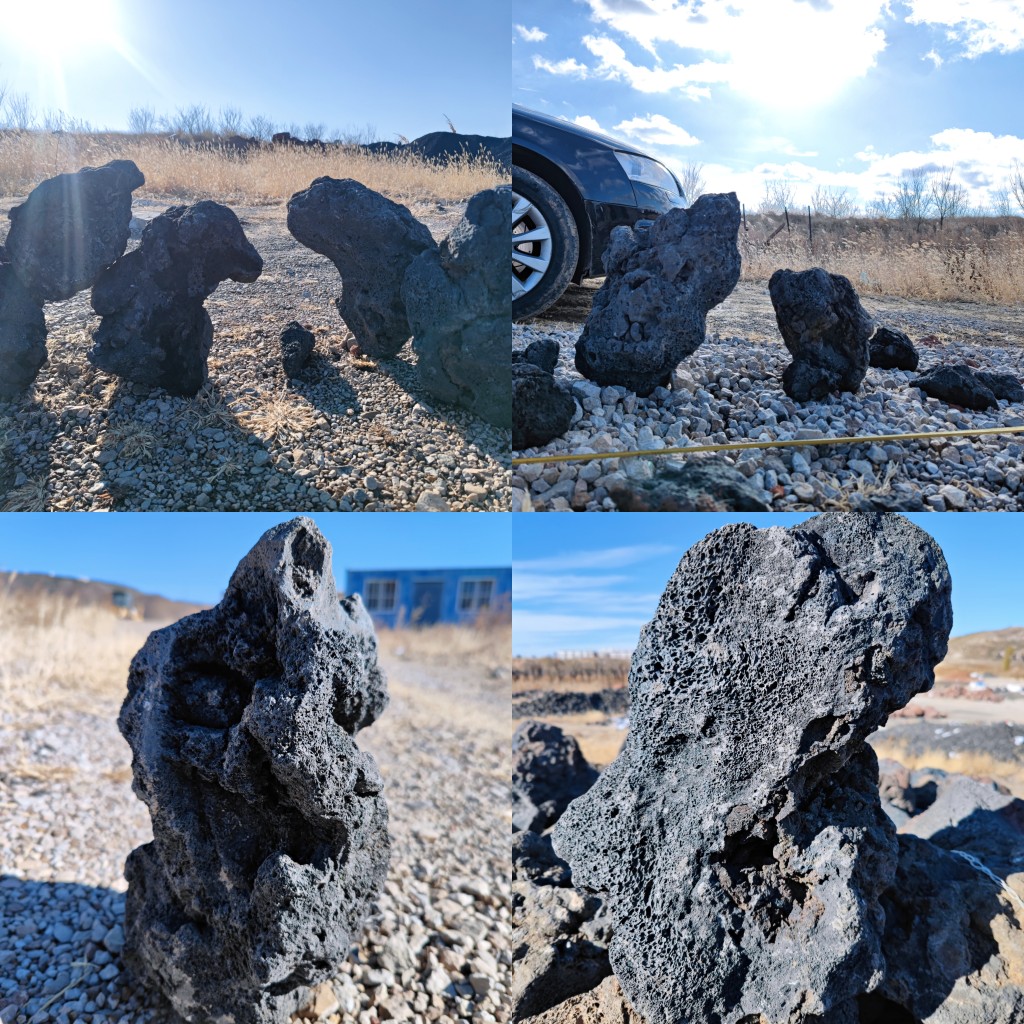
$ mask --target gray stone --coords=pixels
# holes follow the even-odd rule
[[[508,241],[512,231],[510,185],[479,192],[469,200],[464,216],[438,248],[424,249],[406,270],[401,292],[414,340],[419,382],[435,398],[465,407],[487,421],[506,428],[512,424],[512,406],[509,352],[511,332],[511,294],[503,261],[507,262]]]
[[[512,363],[512,448],[516,450],[543,445],[565,433],[570,427],[576,407],[572,394],[551,373],[531,361],[517,361]]]
[[[706,313],[729,295],[740,277],[740,257],[737,241],[741,210],[735,193],[702,195],[688,210],[671,210],[652,223],[643,221],[632,227],[621,226],[613,229],[609,246],[603,257],[606,278],[597,294],[576,348],[575,364],[580,373],[601,385],[620,384],[643,396],[668,383],[675,367],[698,348],[705,338]]]
[[[242,282],[256,281],[263,269],[263,260],[247,238],[235,214],[227,207],[208,200],[190,206],[174,206],[152,220],[144,230],[140,245],[102,273],[92,290],[92,308],[104,319],[95,331],[88,359],[98,368],[143,385],[161,387],[173,394],[193,396],[207,380],[207,360],[214,332],[203,301],[226,279]]]
[[[610,488],[609,492],[619,511],[634,512],[665,511],[769,511],[770,507],[763,500],[759,491],[751,485],[740,471],[719,458],[692,459],[680,468],[669,466],[658,469],[649,480],[627,480]]]
[[[287,221],[289,231],[300,243],[330,258],[342,277],[342,293],[337,302],[338,310],[363,353],[375,359],[395,356],[412,335],[401,293],[403,279],[410,264],[422,252],[437,249],[430,233],[405,207],[390,200],[354,180],[321,177],[289,199]]]
[[[769,291],[784,342],[794,361],[783,372],[783,388],[790,397],[799,402],[822,399],[834,390],[856,392],[868,371],[870,353],[869,340],[874,330],[873,322],[862,306],[850,281],[842,275],[830,274],[819,267],[804,271],[776,270],[769,279]]]
[[[718,529],[688,551],[665,589],[655,617],[643,630],[632,663],[630,729],[623,750],[588,792],[571,804],[553,829],[554,851],[571,865],[573,884],[604,898],[613,926],[610,961],[632,1006],[650,1022],[713,1020],[723,1024],[810,1019],[856,1022],[855,999],[879,986],[885,966],[880,896],[894,879],[897,863],[896,832],[879,805],[877,762],[865,739],[894,711],[931,685],[951,627],[950,578],[942,554],[927,534],[896,514],[828,513],[789,529],[734,525]]]
[[[281,337],[282,365],[287,376],[292,377],[299,373],[308,363],[315,345],[315,336],[296,321],[291,321],[282,332]]]
[[[11,225],[6,242],[8,257],[29,293],[38,304],[65,299],[90,286],[101,272],[123,254],[129,237],[132,191],[144,183],[143,175],[131,160],[115,160],[97,168],[86,167],[75,173],[62,174],[43,182],[32,191],[24,203],[8,212]]]
[[[388,701],[372,624],[358,597],[338,599],[329,546],[310,519],[299,518],[270,529],[237,567],[220,604],[153,633],[133,661],[118,725],[133,750],[134,791],[150,807],[154,839],[128,856],[124,958],[141,982],[158,987],[185,1019],[242,1024],[284,1024],[347,956],[371,901],[381,893],[389,856],[386,809],[377,764],[354,745],[353,734],[379,716]]]
[[[513,830],[531,830],[539,833],[554,823],[572,800],[586,791],[597,778],[598,772],[587,762],[574,738],[555,725],[527,719],[515,731],[512,742],[513,769],[512,774]]]
[[[47,331],[42,307],[28,293],[10,264],[0,262],[0,399],[12,399],[31,385],[39,370],[47,361],[46,339]]]

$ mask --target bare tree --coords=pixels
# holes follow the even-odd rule
[[[759,208],[761,213],[780,213],[792,207],[794,202],[792,189],[789,183],[782,179],[766,179],[765,184],[765,192]]]
[[[36,120],[36,116],[27,93],[11,93],[6,96],[5,108],[5,122],[7,126],[19,131],[27,131],[33,127]]]
[[[379,137],[375,125],[367,124],[361,127],[348,126],[336,132],[334,141],[340,142],[344,145],[364,145],[377,141]]]
[[[848,187],[818,186],[812,195],[811,205],[815,213],[819,216],[839,219],[854,216],[857,211]]]
[[[238,107],[229,106],[220,109],[220,134],[226,136],[240,134],[244,121],[244,116],[242,111]]]
[[[866,204],[866,211],[867,216],[878,219],[892,219],[896,217],[896,204],[895,197],[892,193],[880,192]]]
[[[264,141],[269,141],[276,129],[276,125],[269,119],[261,115],[257,115],[249,118],[248,125],[248,132],[251,137]]]
[[[1009,186],[1010,192],[1019,207],[1024,211],[1024,168],[1021,167],[1019,161],[1014,160],[1014,168],[1010,175]]]
[[[304,125],[302,137],[307,141],[315,141],[322,140],[326,132],[326,127],[324,123],[317,123],[309,122]]]
[[[214,121],[207,107],[198,104],[194,104],[184,108],[178,108],[171,122],[173,130],[184,134],[193,135],[214,134]]]
[[[953,167],[948,167],[939,170],[931,179],[930,192],[931,204],[939,218],[939,228],[943,227],[945,219],[964,216],[969,206],[967,189],[957,182],[953,181]]]
[[[932,198],[928,186],[928,174],[924,166],[904,172],[897,184],[895,196],[895,215],[900,219],[914,222],[918,230],[929,214],[932,206]]]
[[[150,134],[156,130],[158,120],[154,109],[150,107],[132,107],[128,114],[128,130],[133,134]]]
[[[1014,215],[1015,208],[1012,195],[1008,186],[1004,185],[991,190],[992,214],[997,217],[1009,217]]]
[[[681,172],[678,176],[686,202],[692,203],[704,193],[706,183],[703,174],[704,167],[703,163],[690,161],[683,166]]]

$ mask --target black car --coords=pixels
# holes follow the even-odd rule
[[[513,319],[520,320],[537,314],[556,302],[571,282],[603,274],[601,262],[612,229],[686,205],[678,180],[664,165],[627,144],[554,117],[513,105],[512,122],[513,164]]]

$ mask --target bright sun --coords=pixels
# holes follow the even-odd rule
[[[77,52],[115,43],[118,35],[118,22],[115,0],[27,0],[22,3],[12,4],[4,13],[5,32],[22,48],[59,61]]]

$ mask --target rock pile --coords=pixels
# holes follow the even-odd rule
[[[5,244],[0,251],[0,399],[12,398],[30,385],[46,360],[44,303],[68,298],[91,285],[103,269],[121,256],[128,241],[132,191],[144,183],[143,175],[132,161],[118,160],[97,168],[87,168],[46,180],[32,191],[24,203],[8,212],[11,225]]]
[[[311,520],[299,518],[270,529],[238,566],[219,605],[152,634],[134,660],[118,725],[133,751],[134,790],[151,810],[154,839],[128,856],[125,958],[140,980],[159,988],[184,1019],[232,1021],[236,1024],[283,1024],[309,1001],[314,987],[332,976],[346,956],[372,901],[382,891],[389,855],[386,808],[376,762],[356,747],[352,736],[378,716],[388,702],[372,625],[357,596],[338,601],[329,547]]]
[[[413,334],[420,382],[433,397],[464,406],[495,425],[506,427],[512,423],[507,348],[510,329],[510,296],[500,276],[501,253],[511,229],[511,194],[508,186],[480,192],[469,201],[464,218],[438,247],[427,228],[406,209],[351,179],[321,177],[288,201],[288,228],[299,242],[331,259],[342,277],[342,293],[336,304],[361,353],[377,359],[394,357]]]
[[[688,551],[665,590],[654,619],[643,629],[630,671],[631,727],[624,748],[587,794],[572,803],[553,829],[554,851],[570,864],[575,885],[603,897],[613,925],[610,962],[632,1006],[648,1021],[791,1022],[818,1018],[853,1024],[864,994],[879,990],[909,946],[889,933],[881,902],[896,877],[899,854],[894,828],[879,805],[877,761],[865,738],[893,711],[933,683],[933,668],[945,652],[951,617],[949,574],[940,550],[926,534],[898,515],[831,513],[790,529],[727,525]],[[921,936],[912,919],[900,918],[916,943]]]
[[[104,319],[96,330],[88,358],[96,367],[138,383],[165,388],[171,394],[194,396],[208,378],[207,359],[213,338],[213,326],[203,302],[226,279],[253,283],[263,270],[263,260],[248,240],[235,214],[227,207],[209,200],[190,206],[172,207],[151,221],[143,231],[139,246],[101,273],[92,290],[92,308]]]
[[[997,407],[1000,398],[1013,402],[1024,401],[1024,391],[1019,380],[1010,374],[980,371],[976,372],[964,363],[937,365],[922,373],[913,381],[913,385],[932,397],[970,409],[981,410]]]
[[[740,276],[740,257],[737,241],[741,210],[735,193],[702,195],[690,208],[673,210],[654,221],[640,221],[633,227],[621,226],[613,230],[603,261],[607,277],[597,294],[576,348],[575,364],[579,373],[601,385],[624,385],[642,397],[668,382],[673,369],[704,342],[707,311],[727,298]]]
[[[568,430],[575,412],[575,402],[569,390],[552,376],[558,359],[558,344],[550,339],[531,343],[525,350],[513,351],[512,358],[512,447],[516,450],[544,444]]]
[[[870,360],[869,340],[874,330],[874,323],[862,306],[850,281],[842,275],[830,274],[819,267],[804,271],[776,270],[769,279],[769,291],[784,342],[794,359],[783,373],[783,388],[788,396],[799,402],[824,399],[831,391],[857,392],[866,374]]]

